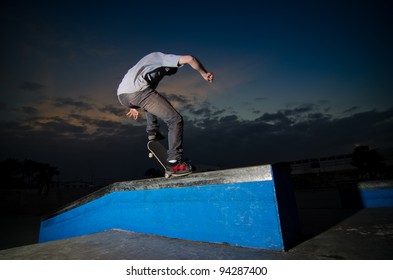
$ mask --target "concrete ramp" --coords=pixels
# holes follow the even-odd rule
[[[289,171],[283,166],[262,165],[258,166],[192,174],[186,177],[167,179],[161,178],[114,183],[88,196],[83,198],[44,218],[41,224],[39,242],[43,242],[85,235],[112,229],[118,229],[187,240],[217,243],[224,243],[237,246],[284,251],[296,241],[299,231],[299,227],[294,192],[289,180]]]

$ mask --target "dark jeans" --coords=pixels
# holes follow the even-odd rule
[[[154,133],[158,131],[159,127],[158,118],[162,119],[168,127],[168,160],[181,160],[183,151],[182,142],[183,144],[183,118],[175,109],[166,98],[161,95],[156,91],[148,88],[147,90],[135,93],[125,94],[120,94],[118,97],[121,104],[129,108],[140,108],[144,109],[146,113],[147,124],[146,133]]]

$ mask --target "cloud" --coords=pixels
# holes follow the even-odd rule
[[[352,152],[354,145],[359,143],[378,148],[389,147],[393,138],[393,109],[382,112],[371,111],[356,114],[350,117],[334,118],[330,115],[320,112],[309,113],[308,110],[294,110],[290,112],[282,110],[274,114],[265,114],[254,120],[241,120],[235,116],[229,116],[218,119],[209,119],[201,120],[196,124],[187,124],[185,131],[186,143],[185,152],[189,151],[189,156],[197,162],[226,167],[234,167],[254,164],[258,164],[301,159]],[[307,113],[305,118],[296,117],[294,122],[290,120],[289,116]]]
[[[216,165],[225,168],[262,164],[332,155],[351,152],[355,144],[369,145],[374,148],[390,146],[393,138],[393,108],[385,111],[369,111],[338,117],[334,117],[316,104],[302,104],[281,109],[273,113],[260,113],[253,119],[243,120],[238,114],[214,106],[208,102],[196,102],[190,97],[167,95],[170,100],[178,104],[185,121],[184,138],[185,156],[196,164]],[[64,178],[91,176],[91,172],[105,178],[115,180],[141,178],[148,168],[160,168],[155,161],[147,159],[145,121],[142,117],[137,123],[124,117],[124,107],[112,105],[98,106],[85,98],[48,98],[44,106],[52,106],[55,113],[47,114],[35,107],[24,106],[20,108],[28,115],[23,118],[11,121],[0,120],[1,144],[3,148],[0,154],[0,158],[12,157],[27,158],[50,163],[58,167]],[[166,128],[163,123],[162,131],[166,134]]]
[[[61,137],[62,136],[73,135],[71,136],[76,137],[78,135],[82,135],[87,130],[86,127],[82,126],[74,125],[70,123],[63,119],[57,118],[58,119],[54,119],[47,121],[43,122],[37,121],[35,123],[35,129],[38,129],[37,128],[46,133],[51,133],[57,135]]]
[[[289,124],[294,123],[282,112],[278,112],[276,113],[265,113],[260,117],[255,120],[260,122],[278,124],[278,123],[282,124],[285,123]]]
[[[345,114],[349,114],[354,112],[360,108],[357,106],[352,106],[352,107],[347,109],[342,112]]]
[[[191,104],[193,103],[191,98],[187,96],[176,94],[168,93],[164,92],[160,92],[160,94],[170,101],[174,106],[178,107],[187,108],[188,108],[193,105]]]
[[[196,120],[201,120],[199,119],[206,118],[217,117],[224,114],[226,111],[225,109],[221,109],[214,106],[209,102],[205,100],[200,100],[194,97],[192,98],[185,96],[173,94],[162,93],[162,95],[166,97],[174,106],[175,108],[179,108],[179,111],[181,111],[181,114],[188,118]]]
[[[288,116],[294,116],[309,112],[313,110],[314,109],[314,105],[312,104],[303,104],[301,105],[296,107],[292,109],[287,109],[283,110],[283,113]]]
[[[124,107],[111,105],[106,105],[103,107],[99,108],[99,111],[105,113],[109,113],[116,116],[120,116],[124,115],[125,109],[124,111]]]
[[[34,91],[32,92],[38,91],[46,87],[42,84],[34,82],[29,81],[25,81],[20,85],[20,89],[22,89],[28,91]]]
[[[28,115],[37,115],[39,111],[35,107],[27,106],[23,106],[22,108],[22,112]]]
[[[304,104],[290,109],[288,108],[280,110],[275,113],[265,113],[255,120],[258,121],[263,122],[271,124],[277,124],[284,125],[282,124],[291,125],[303,121],[317,117],[327,116],[319,112],[313,113],[316,109],[314,105],[310,104]]]
[[[76,108],[74,109],[83,110],[89,110],[93,109],[93,105],[80,100],[76,100],[75,98],[67,97],[58,97],[53,100],[53,106],[62,108],[60,107],[70,106]]]

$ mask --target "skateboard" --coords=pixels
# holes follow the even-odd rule
[[[171,176],[175,177],[179,177],[188,175],[192,173],[192,169],[191,171],[185,173],[179,174],[168,172],[166,168],[167,150],[160,142],[156,141],[150,141],[147,143],[147,147],[149,151],[148,157],[151,158],[155,157],[164,169],[165,171],[165,178],[170,178]]]

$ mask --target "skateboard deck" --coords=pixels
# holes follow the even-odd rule
[[[156,141],[150,141],[147,143],[147,147],[149,151],[149,158],[151,158],[155,157],[164,169],[165,171],[165,178],[170,178],[171,176],[176,177],[184,176],[188,175],[192,173],[192,171],[185,173],[179,174],[168,172],[166,167],[167,161],[167,150],[160,142]]]

